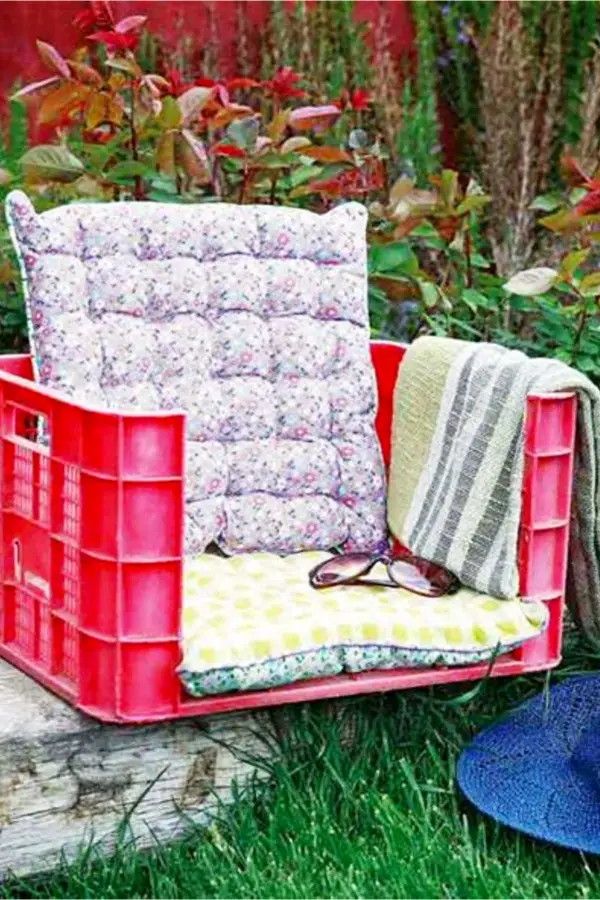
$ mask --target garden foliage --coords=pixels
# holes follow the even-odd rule
[[[412,4],[421,53],[413,71],[392,59],[385,31],[385,8],[373,26],[371,65],[366,28],[353,24],[350,2],[300,5],[290,12],[277,2],[263,51],[263,72],[253,72],[242,40],[239,76],[224,80],[213,71],[197,74],[180,54],[177,68],[144,31],[144,15],[117,20],[108,2],[93,2],[77,19],[83,44],[69,59],[49,43],[37,42],[47,77],[19,89],[10,103],[10,119],[0,140],[0,198],[16,185],[26,188],[39,210],[64,202],[126,201],[276,203],[323,211],[344,200],[358,200],[369,207],[369,300],[374,334],[408,339],[425,330],[472,340],[494,340],[536,354],[557,356],[600,381],[600,275],[596,251],[600,228],[600,175],[596,173],[597,131],[588,121],[600,111],[600,58],[593,46],[579,54],[577,65],[565,66],[565,12],[560,3],[544,18],[515,0],[494,4]],[[462,132],[474,138],[458,158],[461,173],[441,166],[435,91],[441,71],[453,86]],[[6,236],[0,236],[0,295],[3,347],[20,348],[26,341],[21,299]],[[27,148],[24,104],[38,123],[54,130],[51,142]],[[560,140],[573,136],[579,152],[557,152]],[[518,50],[522,63],[513,77],[507,64]],[[507,90],[512,77],[518,78],[520,94]]]

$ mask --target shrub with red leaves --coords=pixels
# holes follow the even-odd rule
[[[371,192],[383,189],[385,184],[385,174],[381,160],[374,160],[360,168],[347,169],[330,179],[312,182],[312,188],[316,191],[331,198],[348,197],[364,197]]]
[[[93,0],[89,4],[89,8],[78,13],[73,20],[73,24],[85,33],[93,29],[100,29],[87,35],[87,39],[95,42],[102,43],[112,51],[131,51],[135,49],[139,40],[139,31],[146,22],[147,17],[138,15],[128,16],[116,22],[110,4],[107,0]]]
[[[88,35],[87,40],[103,43],[108,48],[114,50],[133,50],[137,45],[140,36],[133,34],[125,34],[114,31],[103,31]]]
[[[109,3],[102,0],[91,0],[87,9],[83,10],[77,14],[73,20],[73,24],[80,28],[84,33],[94,28],[98,28],[102,30],[112,30],[114,27],[114,17]]]
[[[176,68],[170,68],[167,72],[165,77],[169,85],[169,87],[165,89],[165,93],[169,94],[170,96],[177,97],[193,86],[192,84],[185,82],[181,73]]]
[[[293,71],[292,67],[286,66],[278,69],[272,79],[263,82],[262,85],[268,92],[276,96],[280,99],[298,98],[306,96],[306,92],[298,88],[297,84],[303,76]]]
[[[244,159],[247,157],[247,153],[244,149],[232,144],[219,143],[214,145],[211,151],[214,156],[222,156],[230,158],[235,158]]]
[[[370,92],[363,88],[354,88],[351,92],[346,89],[342,92],[341,96],[335,101],[336,105],[341,109],[351,109],[355,111],[361,111],[367,109],[372,101],[372,96]]]

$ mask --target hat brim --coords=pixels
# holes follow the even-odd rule
[[[457,780],[462,791],[476,808],[503,824],[528,835],[569,849],[600,854],[600,766],[596,781],[575,769],[572,763],[573,750],[584,732],[600,715],[600,675],[576,677],[532,699],[501,721],[481,732],[458,759]],[[600,762],[600,728],[598,746]]]

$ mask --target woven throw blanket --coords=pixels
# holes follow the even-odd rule
[[[527,358],[524,354],[487,343],[474,344],[444,338],[424,337],[410,345],[400,369],[395,394],[388,510],[391,533],[414,552],[453,570],[468,587],[512,600],[518,593],[517,555],[524,456],[526,398],[530,394],[576,390],[578,397],[578,419],[567,598],[575,615],[590,637],[600,641],[600,392],[585,376],[556,360]]]

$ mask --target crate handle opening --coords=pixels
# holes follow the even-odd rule
[[[15,579],[18,583],[22,583],[22,561],[21,544],[19,539],[15,538],[12,542],[13,550],[13,562]]]

